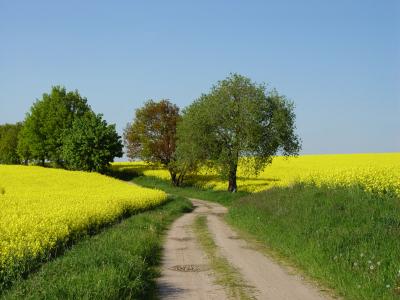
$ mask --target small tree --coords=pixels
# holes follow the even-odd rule
[[[229,179],[228,190],[233,192],[237,190],[236,177],[239,159],[246,160],[246,167],[249,172],[256,174],[272,161],[272,156],[281,150],[284,155],[297,155],[300,148],[300,141],[295,132],[295,115],[293,111],[294,105],[275,91],[267,93],[265,86],[253,83],[250,79],[237,74],[233,74],[212,88],[209,94],[204,94],[185,110],[177,131],[178,139],[177,151],[181,157],[192,157],[191,159],[200,160],[218,168],[222,177]]]
[[[20,131],[22,127],[22,123],[18,123],[14,124],[8,124],[0,125],[0,164],[16,164],[20,163],[19,156],[17,152],[18,136]]]
[[[177,163],[175,155],[176,143],[176,126],[180,119],[179,108],[174,104],[167,100],[162,100],[158,102],[149,99],[142,108],[136,110],[133,122],[128,124],[124,132],[124,139],[127,150],[127,156],[131,159],[141,159],[148,162],[159,163],[168,169],[170,173],[172,183],[177,186],[181,184],[185,174]]]
[[[75,119],[70,129],[64,131],[63,138],[63,146],[62,157],[65,165],[68,169],[79,170],[104,172],[115,157],[122,157],[123,153],[122,150],[123,146],[120,137],[116,132],[114,124],[109,125],[102,118],[101,114],[97,115],[91,112],[87,112],[83,117]]]

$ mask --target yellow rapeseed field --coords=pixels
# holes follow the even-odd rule
[[[400,196],[400,153],[381,153],[377,154],[346,154],[324,155],[304,155],[294,158],[275,157],[272,163],[268,166],[257,176],[247,176],[244,170],[243,166],[239,166],[238,175],[238,189],[242,191],[255,192],[261,191],[276,186],[289,186],[295,182],[299,182],[314,183],[318,185],[343,186],[349,186],[356,185],[368,191],[376,193],[391,193]],[[218,177],[215,170],[203,168],[198,175],[191,179],[197,185],[204,188],[209,188],[217,190],[225,190],[227,187],[227,182]],[[146,176],[152,176],[168,180],[170,175],[166,170],[146,168],[146,164],[138,162],[119,164],[118,167],[133,168],[138,170]]]
[[[7,277],[27,271],[32,263],[46,258],[52,250],[61,248],[69,241],[87,232],[114,221],[125,213],[151,208],[166,200],[166,194],[160,191],[148,189],[136,186],[105,176],[95,173],[77,172],[30,166],[12,166],[0,165],[0,284]]]

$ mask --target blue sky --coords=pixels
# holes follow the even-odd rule
[[[400,152],[400,1],[234,1],[59,1],[0,1],[0,123],[21,121],[34,101],[54,85],[64,85],[68,89],[78,89],[96,112],[103,113],[106,120],[117,125],[120,134],[128,121],[132,120],[135,108],[141,106],[145,100],[167,98],[184,108],[202,93],[207,92],[214,83],[224,78],[231,72],[238,72],[258,82],[265,82],[295,102],[298,132],[303,141],[303,153]]]

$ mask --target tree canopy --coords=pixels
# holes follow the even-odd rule
[[[123,148],[121,138],[117,133],[114,124],[109,125],[102,118],[101,114],[96,115],[92,112],[87,112],[85,115],[74,120],[71,128],[64,131],[63,136],[63,141],[62,158],[65,166],[69,169],[91,171],[104,172],[109,165],[109,162],[113,162],[114,157],[123,157],[122,147]]]
[[[166,167],[170,171],[172,181],[175,185],[179,185],[181,181],[180,175],[175,164],[176,134],[176,129],[177,125],[180,120],[179,108],[168,100],[164,100],[156,101],[150,100],[145,103],[143,107],[136,110],[133,122],[128,124],[124,132],[124,138],[127,151],[127,156],[131,159],[141,159],[148,162],[159,163]]]
[[[22,127],[22,123],[18,123],[14,124],[8,124],[0,125],[0,164],[16,164],[21,163],[17,152],[18,136],[20,131]]]
[[[67,92],[64,87],[56,86],[51,89],[50,94],[44,93],[42,99],[35,101],[25,119],[23,128],[20,134],[20,144],[18,148],[18,152],[22,160],[30,159],[44,164],[45,160],[58,164],[62,164],[62,159],[61,157],[63,142],[62,138],[64,130],[71,127],[74,120],[79,117],[83,116],[87,112],[92,111],[85,98],[80,96],[79,91],[73,91]]]
[[[177,134],[178,141],[177,148],[180,157],[199,160],[210,164],[218,169],[221,175],[229,180],[228,191],[237,191],[236,176],[239,159],[246,160],[246,165],[249,172],[256,173],[264,168],[279,151],[284,155],[297,155],[300,148],[300,141],[295,132],[295,123],[294,104],[274,90],[267,92],[265,85],[253,83],[249,78],[236,74],[232,74],[224,80],[217,83],[208,94],[204,94],[184,110],[182,120],[178,125]]]
[[[67,91],[64,87],[54,86],[49,94],[45,93],[42,98],[34,103],[26,117],[19,135],[17,151],[20,158],[24,163],[31,162],[43,164],[48,161],[53,165],[76,170],[96,171],[103,172],[115,157],[121,157],[123,145],[114,125],[109,125],[102,119],[102,115],[96,115],[87,103],[87,99],[81,96],[78,91]]]

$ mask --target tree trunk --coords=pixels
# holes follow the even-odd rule
[[[237,174],[236,176],[237,169],[237,165],[235,164],[230,166],[228,182],[229,182],[228,189],[229,192],[236,192],[237,190]]]
[[[179,175],[173,171],[170,170],[169,173],[170,171],[171,180],[172,184],[177,187],[180,186],[183,180],[183,177],[180,175]]]
[[[170,174],[171,178],[171,181],[173,185],[178,187],[182,185],[186,173],[184,170],[176,171],[178,169],[173,168],[169,168],[168,170]]]
[[[177,181],[176,174],[174,172],[170,171],[171,181],[174,186],[177,186]]]

